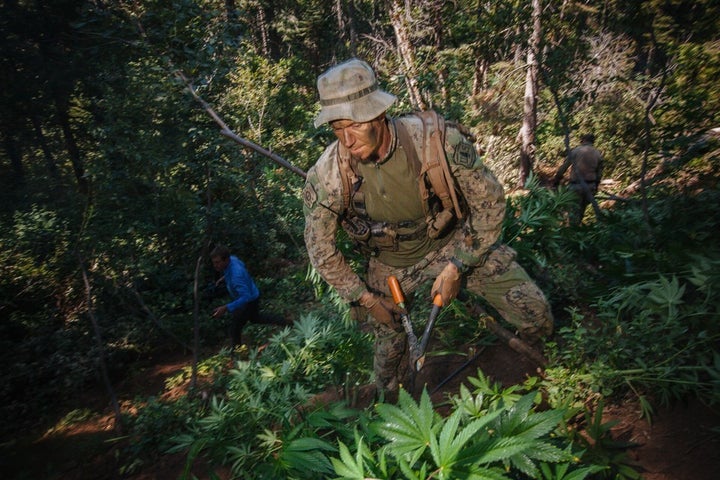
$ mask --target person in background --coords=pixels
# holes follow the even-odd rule
[[[380,90],[373,69],[363,60],[352,59],[328,69],[317,80],[321,109],[315,120],[316,127],[328,122],[336,138],[309,170],[303,192],[306,244],[311,263],[327,283],[354,307],[355,319],[369,322],[375,333],[374,366],[376,388],[393,398],[401,385],[410,381],[407,336],[399,320],[400,309],[390,296],[387,278],[394,274],[408,296],[421,285],[432,279],[431,299],[440,293],[444,305],[448,305],[458,294],[463,284],[472,292],[480,295],[519,331],[521,338],[535,345],[552,332],[553,322],[550,307],[542,292],[515,260],[516,252],[499,240],[506,206],[503,188],[478,155],[469,131],[429,111],[392,118],[385,113],[397,97]],[[336,234],[341,226],[355,242],[367,261],[366,270],[357,275],[336,244]]]
[[[260,292],[244,263],[237,257],[230,254],[230,250],[225,245],[217,245],[210,254],[213,267],[218,273],[222,273],[222,277],[215,283],[219,284],[224,280],[226,287],[231,299],[229,303],[216,307],[212,313],[212,317],[219,318],[229,312],[231,316],[229,331],[231,352],[235,352],[235,347],[242,345],[242,331],[247,323],[285,325],[289,325],[285,318],[278,315],[265,314],[260,312]]]
[[[594,146],[595,136],[591,133],[581,135],[581,141],[580,145],[571,150],[566,159],[557,172],[553,181],[553,187],[557,188],[568,169],[570,169],[569,182],[569,189],[575,192],[578,198],[577,208],[570,215],[570,224],[575,225],[580,225],[588,205],[592,203],[602,177],[603,161],[602,155]]]

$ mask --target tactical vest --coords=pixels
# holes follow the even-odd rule
[[[396,121],[398,143],[406,154],[408,163],[418,175],[418,187],[426,218],[416,222],[411,219],[397,223],[377,222],[370,218],[364,210],[363,201],[355,198],[362,180],[352,168],[350,156],[338,143],[338,160],[342,185],[344,213],[341,217],[341,225],[353,239],[372,253],[377,250],[386,250],[397,251],[399,242],[416,239],[426,235],[432,239],[440,238],[450,232],[458,221],[463,219],[465,212],[465,203],[450,172],[444,148],[445,134],[445,119],[433,111],[415,113],[422,121],[423,145],[421,159],[405,124],[400,120]]]

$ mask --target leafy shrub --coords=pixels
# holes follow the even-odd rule
[[[226,380],[225,390],[211,399],[206,413],[188,425],[188,431],[174,437],[172,451],[188,451],[188,470],[199,454],[215,463],[232,466],[233,472],[246,478],[277,478],[278,472],[291,468],[276,460],[279,449],[289,456],[300,456],[311,462],[315,457],[310,448],[324,448],[314,441],[293,441],[304,428],[313,430],[313,425],[299,417],[299,408],[308,400],[311,394],[328,386],[342,385],[348,378],[370,381],[371,342],[368,336],[359,332],[354,326],[345,326],[344,322],[307,315],[295,323],[292,329],[286,329],[274,335],[261,353],[253,350],[247,360],[237,361]],[[290,430],[290,438],[274,439],[279,430]],[[331,428],[330,424],[325,420],[322,427]]]
[[[450,397],[454,408],[445,418],[436,412],[425,390],[417,404],[405,391],[401,391],[397,405],[377,404],[374,415],[356,431],[352,445],[339,440],[339,457],[331,458],[337,478],[350,479],[368,478],[407,479],[436,478],[548,478],[566,478],[581,479],[615,465],[612,461],[605,464],[594,464],[584,450],[579,449],[564,427],[568,413],[562,409],[540,409],[536,403],[540,393],[532,388],[533,380],[523,387],[500,388],[478,372],[478,378],[468,378],[476,387],[473,392],[463,385],[459,395]]]

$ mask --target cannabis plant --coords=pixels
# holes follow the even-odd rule
[[[343,322],[308,315],[295,323],[292,329],[286,329],[273,336],[263,351],[253,350],[247,359],[235,361],[223,390],[208,400],[207,414],[188,423],[187,431],[173,437],[170,452],[188,452],[186,477],[199,457],[209,460],[211,464],[229,466],[236,478],[253,479],[286,478],[304,470],[318,473],[331,472],[331,466],[323,451],[335,451],[335,446],[323,440],[321,436],[329,431],[340,432],[346,427],[348,413],[340,409],[326,415],[306,408],[310,396],[329,385],[340,385],[349,376],[360,379],[369,377],[369,339],[358,331],[345,326]]]
[[[354,446],[340,442],[340,457],[331,459],[336,472],[342,479],[386,478],[423,479],[427,478],[450,479],[503,479],[522,475],[532,478],[540,478],[542,465],[548,463],[573,463],[575,457],[566,449],[561,448],[552,434],[565,416],[562,410],[535,411],[536,391],[522,396],[514,402],[500,402],[480,410],[457,408],[446,418],[436,412],[425,390],[417,404],[406,391],[401,390],[397,405],[379,404],[376,408],[377,417],[371,424],[370,429],[376,433],[378,441],[374,444],[358,434]],[[471,403],[482,402],[482,398],[473,398]]]

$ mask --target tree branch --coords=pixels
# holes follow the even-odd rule
[[[220,128],[220,133],[224,136],[230,139],[244,147],[248,148],[270,159],[285,168],[297,174],[303,178],[306,178],[306,173],[301,169],[291,164],[283,158],[276,154],[234,133],[208,103],[199,96],[191,83],[181,71],[176,71],[176,76],[182,80],[188,90],[194,98],[211,117]]]

